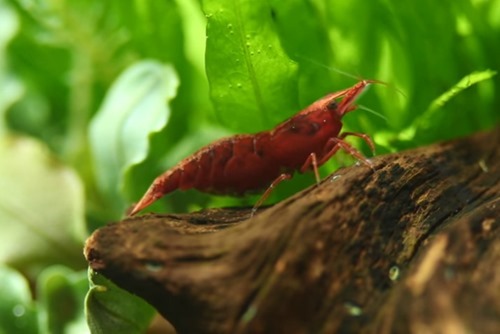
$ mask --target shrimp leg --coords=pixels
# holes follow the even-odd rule
[[[330,138],[325,147],[326,154],[324,154],[318,164],[321,165],[330,159],[339,149],[343,149],[347,153],[353,156],[368,167],[373,168],[373,163],[365,157],[358,150],[342,139],[349,135],[354,135],[362,138],[366,140],[369,144],[371,148],[374,148],[373,143],[369,137],[361,134],[357,134],[346,132],[337,137]]]
[[[364,139],[370,147],[373,153],[375,149],[374,143],[368,135],[360,133],[345,132],[336,137],[331,137],[325,145],[323,157],[318,161],[315,153],[311,153],[300,169],[300,172],[303,173],[309,169],[313,169],[316,179],[318,185],[320,181],[318,167],[322,165],[327,161],[341,148],[349,154],[353,156],[370,168],[373,169],[373,164],[357,150],[348,143],[343,140],[346,136],[354,136]]]
[[[280,183],[285,180],[288,180],[292,178],[292,174],[286,173],[282,173],[274,180],[255,204],[252,209],[251,216],[253,216],[258,208],[260,207],[269,196],[276,186]]]

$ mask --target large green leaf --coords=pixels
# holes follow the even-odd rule
[[[280,41],[289,57],[296,61],[299,65],[299,95],[301,105],[306,105],[319,98],[327,93],[345,88],[334,84],[332,77],[333,72],[328,72],[329,65],[332,55],[332,51],[329,45],[328,28],[318,4],[310,0],[290,0],[286,1],[278,0],[269,1],[272,11],[272,17],[280,37]],[[297,17],[301,17],[300,24],[297,24]]]
[[[94,334],[121,333],[136,334],[144,333],[152,319],[155,312],[151,306],[141,299],[119,288],[110,281],[89,269],[88,275],[90,283],[90,289],[86,297],[85,306],[87,321],[92,333]]]
[[[264,0],[203,0],[203,7],[207,20],[206,70],[210,86],[210,94],[220,121],[236,132],[252,132],[265,129],[289,116],[298,109],[297,82],[297,66],[283,51],[272,21],[272,14],[268,2]]]
[[[109,91],[102,105],[92,121],[90,127],[90,140],[94,161],[94,166],[99,188],[106,197],[111,208],[117,215],[124,211],[124,202],[121,192],[125,175],[132,166],[144,160],[148,152],[150,135],[160,130],[166,125],[170,111],[167,102],[175,96],[179,82],[173,67],[151,60],[146,60],[138,63],[129,68],[118,78]]]
[[[0,265],[0,334],[18,333],[29,334],[34,333],[38,333],[38,329],[36,315],[35,307],[31,299],[30,289],[27,280],[21,274],[6,266]]]
[[[23,137],[7,136],[0,139],[0,231],[0,263],[8,263],[19,267],[30,268],[34,266],[41,266],[51,263],[66,263],[74,266],[82,261],[81,248],[85,235],[84,218],[84,198],[83,187],[79,178],[71,169],[63,165],[54,158],[43,144],[35,140]]]

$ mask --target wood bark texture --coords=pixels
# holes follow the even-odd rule
[[[500,333],[500,132],[498,128],[468,137],[404,152],[373,158],[374,171],[362,165],[341,169],[321,182],[276,205],[261,210],[252,218],[248,209],[213,209],[190,214],[151,214],[125,219],[97,230],[87,241],[85,254],[91,268],[109,278],[119,286],[145,299],[173,324],[179,333]]]

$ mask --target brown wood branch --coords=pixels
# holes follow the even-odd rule
[[[363,166],[340,169],[317,186],[313,186],[251,218],[248,210],[206,210],[198,213],[178,215],[148,215],[126,219],[97,230],[87,241],[85,253],[91,267],[124,288],[142,297],[150,303],[182,333],[336,333],[393,333],[454,332],[500,333],[500,130],[495,129],[466,138],[373,159],[375,172]]]

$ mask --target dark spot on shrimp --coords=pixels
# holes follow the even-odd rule
[[[315,122],[310,122],[303,124],[301,127],[301,134],[307,136],[313,136],[320,130],[321,126],[321,125]]]
[[[338,106],[338,101],[337,103],[336,99],[332,99],[327,105],[327,107],[330,111],[334,111],[337,110]]]

